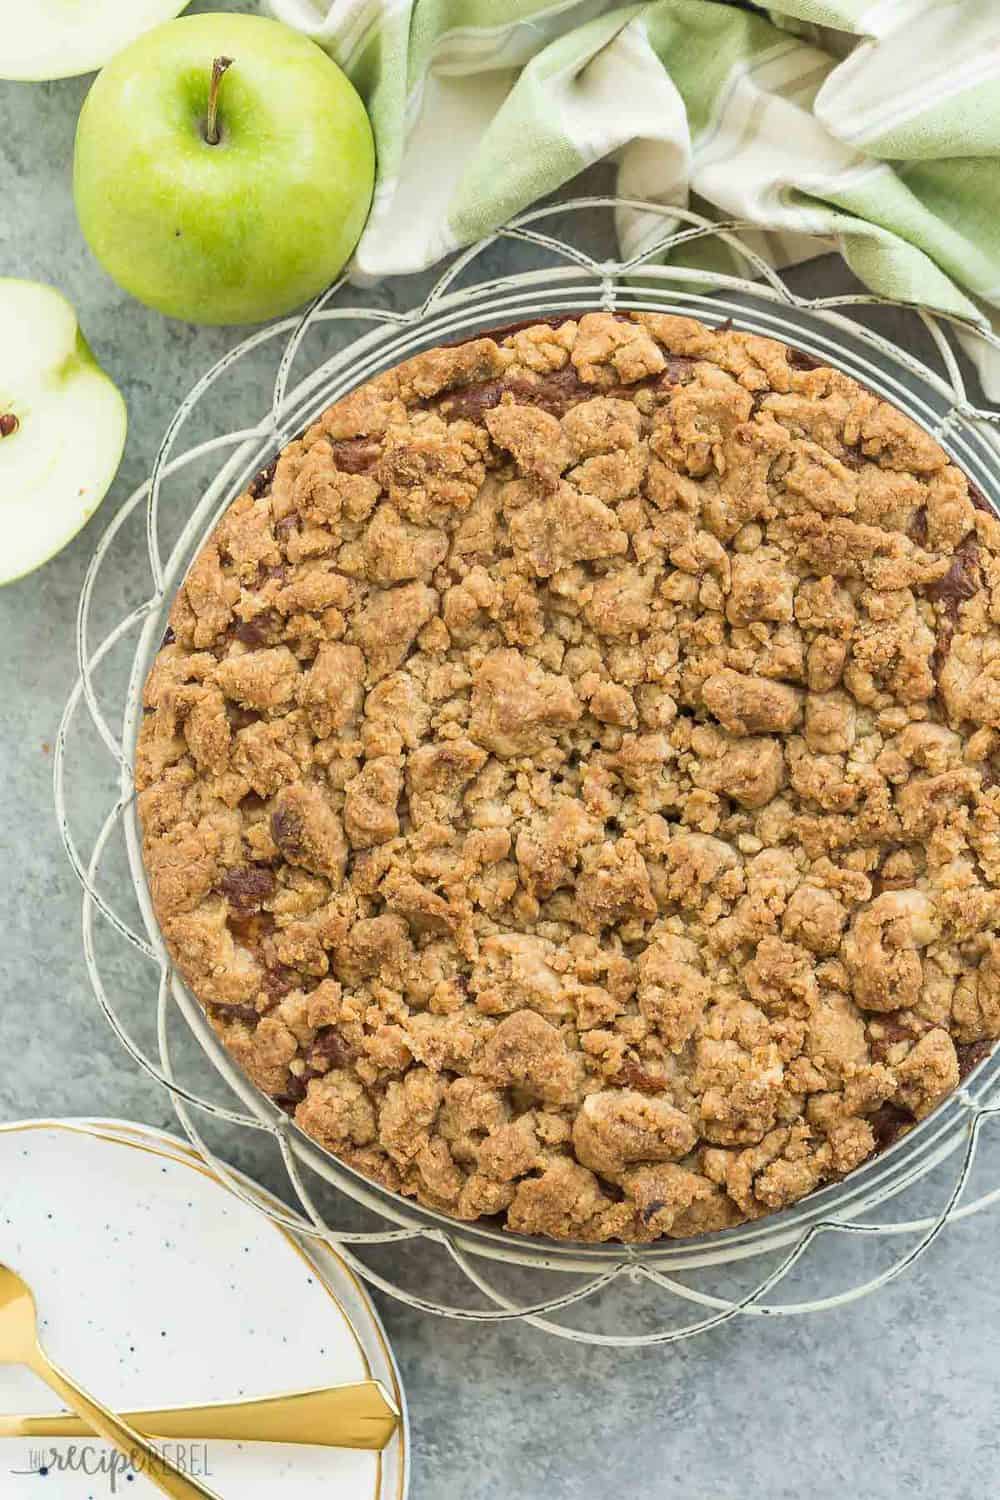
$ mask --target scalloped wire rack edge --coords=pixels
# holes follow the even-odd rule
[[[823,353],[842,365],[848,338],[855,352],[846,367],[905,408],[978,475],[995,505],[1000,502],[1000,413],[972,405],[946,328],[1000,350],[1000,339],[973,323],[864,293],[821,298],[800,297],[740,236],[754,226],[713,222],[687,210],[633,200],[581,198],[529,211],[453,258],[421,303],[405,313],[345,302],[345,280],[336,283],[300,315],[256,331],[202,375],[169,423],[148,480],[123,504],[101,538],[85,577],[77,614],[78,677],[67,702],[54,747],[54,801],[66,854],[82,889],[82,944],[92,991],[120,1042],[135,1062],[170,1094],[178,1119],[194,1148],[237,1196],[250,1201],[196,1124],[195,1113],[273,1137],[302,1210],[272,1215],[289,1228],[330,1242],[365,1281],[418,1310],[475,1322],[525,1321],[555,1336],[586,1343],[632,1348],[692,1338],[739,1316],[795,1316],[842,1306],[878,1289],[908,1270],[946,1227],[1000,1200],[1000,1187],[963,1202],[984,1125],[1000,1112],[1000,1050],[978,1068],[932,1117],[873,1163],[788,1210],[749,1228],[666,1247],[567,1246],[474,1229],[412,1206],[366,1181],[305,1140],[285,1115],[255,1090],[231,1063],[168,961],[150,907],[139,852],[130,761],[143,679],[158,640],[157,626],[196,544],[255,472],[335,398],[423,347],[535,315],[589,307],[689,311],[715,324],[732,315],[744,326]],[[241,359],[284,335],[269,411],[262,421],[175,452],[184,424],[221,378]],[[913,1242],[879,1273],[845,1289],[793,1303],[767,1300],[822,1236],[912,1236]],[[157,971],[157,1060],[137,1045],[108,995],[97,954],[97,922],[137,951]],[[91,647],[90,619],[104,564],[125,522],[144,504],[151,592]],[[85,857],[71,830],[67,769],[82,707],[118,773],[119,791]],[[636,1334],[592,1332],[554,1319],[623,1279],[696,1309],[689,1322]],[[418,1239],[446,1254],[488,1305],[462,1306],[416,1295],[365,1263],[360,1248]],[[640,213],[660,219],[663,231],[628,261],[598,260],[538,227],[548,218],[600,210]],[[170,1020],[178,1008],[219,1072],[248,1109],[246,1113],[203,1098],[178,1078],[170,1045]],[[198,461],[229,452],[164,562],[158,541],[164,481]],[[943,366],[943,378],[913,354],[838,311],[851,306],[898,307],[920,320]],[[386,1229],[350,1233],[327,1224],[304,1177],[308,1168],[389,1222]],[[738,1298],[713,1294],[683,1283],[671,1272],[729,1265],[777,1251],[777,1263]],[[561,1294],[518,1303],[488,1279],[490,1260],[538,1270],[574,1272],[580,1280]],[[119,738],[101,706],[94,674],[120,641],[139,631]],[[871,1221],[873,1211],[950,1161],[955,1173],[936,1214],[907,1220]],[[136,932],[98,887],[102,865],[118,833],[123,833],[146,934]],[[292,370],[311,330],[336,321],[374,325],[290,387]],[[482,255],[499,241],[520,241],[548,259],[544,267],[456,286]],[[714,238],[756,278],[662,264],[659,259],[690,242]],[[857,357],[859,344],[881,362]],[[931,397],[916,397],[908,379]],[[729,292],[750,302],[725,302]]]

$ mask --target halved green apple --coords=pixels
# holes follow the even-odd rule
[[[9,19],[0,48],[0,78],[21,81],[41,81],[72,76],[96,70],[147,29],[180,15],[190,0],[27,0],[0,0],[0,19]]]
[[[42,565],[77,533],[103,499],[119,468],[126,435],[128,414],[121,394],[96,362],[79,329],[76,313],[67,300],[50,285],[0,278],[0,524],[4,543],[0,547],[0,584],[8,583]]]

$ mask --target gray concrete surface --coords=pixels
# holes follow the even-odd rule
[[[995,1213],[953,1228],[912,1272],[873,1298],[818,1317],[742,1321],[681,1345],[629,1353],[563,1343],[525,1326],[483,1327],[444,1322],[378,1297],[407,1385],[414,1422],[414,1500],[579,1500],[617,1495],[633,1500],[833,1500],[838,1497],[982,1500],[997,1493],[998,1292]],[[74,676],[74,614],[80,583],[103,526],[146,473],[166,420],[198,374],[237,340],[233,332],[170,324],[122,295],[90,259],[76,227],[69,184],[73,133],[86,79],[42,86],[0,85],[0,274],[52,280],[77,304],[87,337],[128,398],[132,428],[122,472],[98,519],[44,571],[0,593],[0,754],[0,865],[4,915],[0,939],[0,1118],[112,1114],[171,1128],[175,1121],[166,1096],[123,1053],[92,1000],[82,961],[78,890],[63,856],[52,811],[51,748],[61,708]],[[838,1275],[850,1281],[884,1264],[878,1246],[867,1244],[824,1250],[821,1267],[800,1275],[795,1294],[806,1295]],[[429,1293],[462,1295],[433,1251],[384,1251],[378,1263]],[[226,1155],[277,1188],[281,1174],[261,1139],[226,1130],[213,1138]],[[220,398],[219,425],[260,409],[257,377],[246,373]],[[118,606],[142,592],[140,537],[123,548]],[[851,285],[845,271],[831,260],[797,274],[799,286],[831,292]],[[633,1298],[613,1297],[598,1320],[604,1329],[652,1327],[651,1312],[631,1324]],[[85,836],[107,790],[84,777],[73,789]],[[140,996],[139,972],[120,959],[115,976]],[[374,295],[409,302],[413,289],[399,283]],[[996,1176],[1000,1155],[985,1152]]]

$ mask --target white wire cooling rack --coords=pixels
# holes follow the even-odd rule
[[[54,754],[54,800],[68,858],[82,888],[82,935],[88,978],[100,1007],[132,1059],[168,1091],[187,1137],[223,1180],[241,1191],[205,1133],[217,1123],[270,1136],[297,1205],[278,1217],[294,1230],[328,1240],[365,1280],[416,1309],[488,1324],[521,1319],[558,1336],[589,1343],[635,1346],[688,1339],[735,1318],[796,1315],[833,1308],[873,1292],[907,1270],[947,1226],[994,1203],[1000,1188],[969,1192],[982,1128],[1000,1109],[1000,1054],[979,1064],[944,1106],[867,1166],[770,1219],[700,1240],[638,1247],[555,1244],[454,1222],[381,1190],[311,1143],[237,1069],[214,1036],[200,1007],[171,968],[151,910],[139,852],[131,768],[143,680],[162,637],[170,602],[195,551],[227,505],[291,438],[343,393],[421,349],[546,314],[601,308],[675,311],[781,338],[817,359],[838,366],[898,405],[936,436],[1000,513],[1000,414],[974,405],[951,339],[1000,341],[972,324],[909,307],[904,345],[877,330],[884,309],[903,307],[866,294],[803,298],[751,248],[741,224],[716,224],[681,209],[607,198],[587,198],[527,212],[452,260],[419,304],[400,312],[340,281],[302,314],[253,333],[202,376],[170,421],[148,479],[121,507],[96,548],[78,604],[78,676],[61,721]],[[579,248],[611,211],[646,214],[660,229],[631,260],[602,259]],[[221,432],[213,425],[249,404],[244,369],[262,358],[270,365],[270,403],[263,417]],[[441,1279],[425,1259],[441,1256],[464,1287],[457,1298],[426,1291]],[[620,1291],[641,1304],[641,1332],[623,1331]],[[711,241],[713,250],[733,271],[697,269],[696,258]],[[612,1329],[588,1326],[588,1313],[613,1301]],[[519,270],[492,277],[498,245]],[[417,1290],[401,1285],[403,1263],[417,1269]],[[206,1055],[214,1067],[212,1090],[204,1085]],[[372,1264],[388,1246],[390,1269]]]

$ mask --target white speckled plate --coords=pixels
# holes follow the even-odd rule
[[[0,1260],[22,1273],[35,1290],[44,1346],[53,1358],[113,1408],[197,1403],[377,1377],[393,1392],[405,1418],[399,1433],[382,1455],[290,1445],[211,1443],[193,1461],[207,1463],[206,1483],[224,1500],[320,1500],[403,1500],[407,1488],[408,1444],[403,1397],[392,1356],[367,1293],[345,1264],[329,1250],[298,1240],[229,1192],[198,1161],[186,1144],[152,1129],[114,1121],[35,1121],[0,1127]],[[49,1461],[50,1450],[66,1455],[67,1441],[0,1439],[0,1495],[10,1500],[101,1500],[112,1493],[142,1500],[161,1494],[146,1478],[94,1473],[106,1448],[89,1444],[91,1475]],[[0,1365],[0,1412],[58,1410],[59,1402],[28,1371]],[[267,1194],[244,1179],[247,1190],[266,1202]]]

